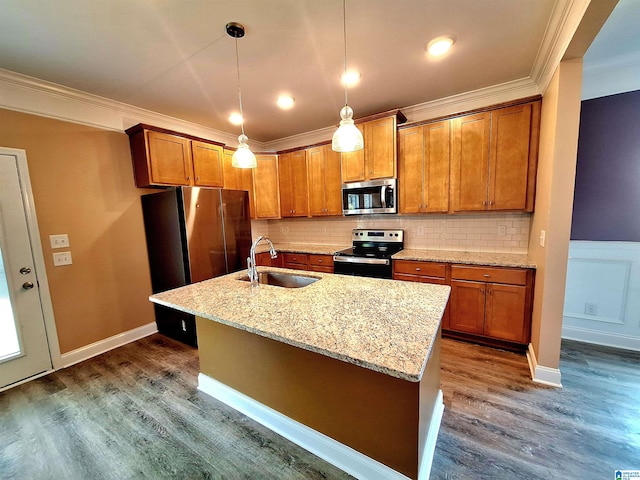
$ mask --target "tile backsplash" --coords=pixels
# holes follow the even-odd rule
[[[351,244],[351,232],[353,228],[370,228],[403,229],[405,233],[405,248],[451,250],[511,253],[527,253],[531,218],[531,213],[517,213],[491,214],[402,216],[396,215],[379,215],[325,218],[304,218],[252,221],[252,231],[254,239],[259,235],[268,235],[274,242],[340,245],[347,246]]]

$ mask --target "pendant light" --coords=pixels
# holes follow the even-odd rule
[[[345,105],[340,111],[340,115],[341,119],[339,127],[332,137],[332,150],[338,152],[351,152],[363,149],[364,145],[363,135],[355,125],[353,119],[353,110],[348,105],[348,87],[345,81]],[[347,48],[346,25],[346,0],[343,0],[343,24],[344,46],[344,74],[346,77],[347,71]]]
[[[232,166],[239,168],[257,168],[257,161],[255,156],[247,144],[248,138],[245,134],[244,129],[244,121],[242,105],[242,101],[240,83],[240,73],[239,64],[238,45],[237,40],[245,35],[245,30],[243,25],[235,22],[231,22],[226,25],[226,31],[228,35],[235,39],[235,47],[237,74],[238,93],[240,114],[242,118],[241,128],[242,132],[238,139],[239,144],[232,157]]]

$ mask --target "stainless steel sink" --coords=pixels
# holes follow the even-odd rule
[[[304,287],[319,280],[320,278],[292,274],[271,272],[258,272],[258,284],[265,284],[287,288],[299,288]],[[244,281],[249,281],[248,274],[238,279]]]

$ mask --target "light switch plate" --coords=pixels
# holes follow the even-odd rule
[[[67,248],[70,246],[69,241],[68,235],[66,234],[60,234],[56,235],[49,235],[51,247],[52,249],[61,248]]]
[[[53,253],[53,260],[54,266],[59,266],[68,265],[72,264],[72,258],[71,253],[72,252],[68,251],[67,252],[63,252]]]
[[[540,246],[543,247],[545,246],[546,235],[546,231],[545,230],[541,230],[540,233],[539,242],[540,240]]]

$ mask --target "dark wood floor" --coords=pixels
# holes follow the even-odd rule
[[[196,350],[157,334],[0,394],[0,479],[207,479],[341,479],[349,476],[238,413],[196,390],[198,363]],[[565,479],[570,478],[611,479],[615,469],[640,469],[640,355],[570,342],[563,343],[561,371],[564,390],[532,385],[525,356],[449,340],[443,341],[442,383],[446,407],[434,460],[431,479]]]

